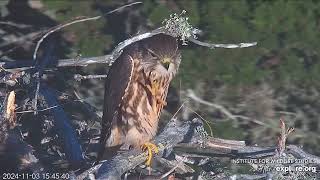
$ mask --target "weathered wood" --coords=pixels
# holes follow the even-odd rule
[[[117,155],[112,159],[94,167],[78,176],[77,179],[81,179],[90,173],[97,171],[97,175],[96,175],[98,179],[118,179],[127,171],[141,164],[145,161],[147,157],[147,153],[136,150],[125,152]],[[154,143],[158,145],[159,149],[159,153],[155,156],[160,157],[166,157],[171,151],[174,146],[179,143],[186,139],[187,135],[193,134],[195,127],[203,125],[197,118],[191,122],[187,122],[183,123],[173,118],[167,125],[161,133],[155,138]],[[100,166],[100,168],[96,167]]]

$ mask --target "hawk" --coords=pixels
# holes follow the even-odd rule
[[[100,141],[101,148],[98,154],[98,162],[102,158],[106,150],[112,148],[122,148],[126,149],[135,148],[141,148],[144,144],[144,149],[149,151],[149,157],[146,164],[150,165],[152,154],[150,149],[156,150],[155,146],[149,142],[157,133],[159,118],[161,111],[166,104],[166,98],[170,82],[176,74],[180,65],[181,57],[176,38],[163,34],[158,34],[146,39],[134,43],[125,48],[120,57],[114,62],[109,71],[106,81],[105,87],[104,106],[102,122],[102,127]]]

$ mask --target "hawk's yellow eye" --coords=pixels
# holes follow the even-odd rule
[[[167,58],[163,58],[162,61],[162,63],[166,64],[171,62],[171,59],[166,57]]]

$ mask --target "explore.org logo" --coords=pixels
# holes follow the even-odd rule
[[[279,166],[275,167],[276,172],[277,171],[286,172],[311,172],[316,173],[317,171],[316,167],[308,166]]]

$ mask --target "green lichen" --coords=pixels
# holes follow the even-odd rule
[[[188,38],[192,37],[196,39],[197,38],[196,35],[197,29],[195,28],[188,22],[189,18],[184,16],[186,12],[184,9],[180,14],[175,14],[177,13],[171,14],[169,19],[165,19],[162,23],[163,23],[166,30],[175,37],[180,37],[180,38],[183,43],[183,45],[187,45],[187,42]]]

